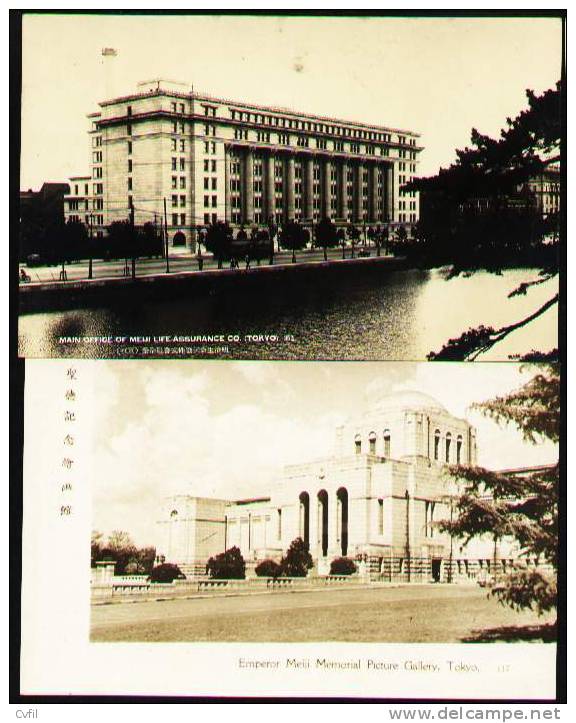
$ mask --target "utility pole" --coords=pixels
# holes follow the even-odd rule
[[[163,200],[164,214],[164,218],[165,240],[165,246],[166,268],[166,273],[170,273],[169,260],[168,233],[167,226],[167,213],[166,196]]]
[[[94,214],[90,213],[89,218],[89,267],[88,278],[91,279],[93,278],[93,219],[93,215]]]
[[[133,281],[136,277],[135,262],[135,251],[136,253],[135,244],[135,237],[134,214],[134,208],[132,204],[130,207],[130,228],[131,232],[132,254],[132,277]]]

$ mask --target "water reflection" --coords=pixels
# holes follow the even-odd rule
[[[31,357],[71,356],[92,358],[125,356],[125,351],[113,345],[76,344],[66,345],[57,342],[60,336],[100,336],[234,334],[277,335],[280,341],[229,343],[227,353],[217,355],[222,358],[289,359],[318,359],[421,360],[432,350],[438,350],[447,339],[479,324],[498,326],[518,320],[534,310],[555,291],[555,280],[534,288],[528,295],[507,299],[507,294],[520,282],[536,276],[536,272],[512,271],[499,276],[483,273],[447,280],[443,271],[412,271],[392,271],[383,276],[364,279],[342,279],[286,286],[265,293],[256,291],[230,292],[188,299],[143,301],[139,298],[109,307],[23,315],[20,319],[19,334],[20,354]],[[507,359],[509,354],[526,352],[534,348],[546,350],[557,346],[556,310],[552,309],[536,323],[517,333],[493,351],[488,358]],[[199,347],[192,355],[200,358],[212,355]],[[293,335],[294,341],[282,341],[286,335]]]

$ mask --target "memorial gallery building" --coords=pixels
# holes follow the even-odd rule
[[[468,579],[511,563],[519,551],[504,541],[483,538],[463,547],[462,541],[438,530],[437,521],[450,519],[455,513],[453,500],[458,491],[457,482],[445,473],[446,464],[476,465],[477,445],[475,428],[464,419],[455,418],[434,398],[416,391],[385,396],[366,411],[336,429],[334,454],[313,461],[287,465],[270,488],[270,496],[237,500],[217,499],[182,493],[166,499],[159,523],[158,554],[181,567],[187,575],[204,575],[207,559],[236,545],[247,562],[247,575],[261,559],[280,559],[295,538],[301,537],[309,546],[315,565],[313,574],[327,575],[332,559],[343,556],[354,559],[362,573],[387,579],[402,579],[412,581]]]

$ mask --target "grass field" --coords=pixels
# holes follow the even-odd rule
[[[554,638],[553,616],[539,618],[532,612],[517,613],[488,598],[486,591],[477,587],[440,585],[415,585],[393,588],[338,590],[227,597],[93,606],[92,611],[91,641],[176,642],[208,641],[213,642],[308,642],[312,641],[429,643],[546,640]]]

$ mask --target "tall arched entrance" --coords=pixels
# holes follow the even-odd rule
[[[173,243],[172,241],[174,247],[181,247],[186,245],[186,238],[185,234],[181,231],[177,231],[174,235],[173,239]]]
[[[348,551],[348,493],[345,487],[340,487],[336,493],[337,499],[337,505],[338,509],[337,514],[338,536],[340,543],[342,556],[346,556]]]
[[[308,492],[302,492],[299,497],[300,505],[300,535],[304,542],[309,545],[310,515],[310,500]]]
[[[321,546],[323,556],[325,557],[328,552],[328,524],[329,520],[328,513],[328,494],[325,489],[318,492],[318,540]]]

